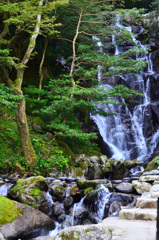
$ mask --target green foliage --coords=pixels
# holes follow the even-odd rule
[[[18,100],[19,100],[23,97],[19,95],[19,96],[13,94],[13,90],[12,89],[7,87],[3,84],[0,83],[0,107],[4,107],[5,106],[10,109],[12,108],[16,108],[17,106]]]
[[[43,176],[47,176],[50,171],[51,171],[53,167],[56,167],[59,171],[59,172],[64,170],[67,165],[69,164],[69,160],[65,155],[63,151],[58,145],[58,144],[54,139],[50,138],[50,136],[49,134],[43,135],[37,134],[33,133],[35,134],[31,134],[32,142],[33,142],[33,146],[35,150],[37,157],[37,163],[34,172],[35,176],[36,175],[42,174]]]
[[[26,166],[26,162],[23,156],[22,157],[22,152],[20,143],[19,139],[17,126],[15,122],[15,117],[11,115],[10,114],[10,110],[8,114],[6,107],[2,109],[6,111],[3,112],[3,119],[1,115],[0,120],[0,156],[1,154],[0,163],[0,169],[1,173],[5,173],[3,172],[9,173],[13,173],[14,170],[16,166],[16,161],[20,163],[21,165],[25,167]]]

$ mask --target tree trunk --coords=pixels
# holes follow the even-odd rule
[[[39,68],[39,77],[40,75],[39,89],[40,91],[42,88],[42,84],[44,75],[43,74],[43,64],[45,59],[46,51],[48,43],[48,38],[45,39],[45,44],[42,56],[41,62]],[[38,100],[40,100],[40,94],[38,97]]]
[[[25,102],[24,96],[19,102],[18,106],[16,110],[16,116],[19,133],[21,143],[23,154],[29,166],[28,165],[29,170],[33,170],[36,164],[36,157],[35,152],[32,145],[29,134],[28,124],[26,115]]]
[[[25,68],[35,47],[36,43],[36,40],[39,34],[40,30],[41,17],[41,13],[37,14],[37,18],[34,30],[30,38],[29,44],[23,58],[19,64],[15,65],[15,67],[17,74],[15,81],[15,82],[12,86],[14,90],[14,94],[18,95],[22,95],[22,99],[19,102],[19,104],[16,111],[16,116],[19,133],[20,137],[23,154],[29,166],[28,167],[31,172],[34,168],[36,164],[36,155],[30,139],[29,132],[28,124],[26,115],[25,102],[21,88],[23,81],[23,79]],[[43,0],[39,0],[39,6],[43,6]]]

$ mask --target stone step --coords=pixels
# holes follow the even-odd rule
[[[138,220],[146,220],[155,221],[157,217],[157,210],[154,208],[142,208],[144,209],[138,208],[133,208],[129,209],[122,209],[119,213],[119,217],[120,219],[135,220],[135,219]]]
[[[140,197],[142,198],[138,198],[136,202],[136,207],[139,208],[157,208],[157,198],[144,198]]]

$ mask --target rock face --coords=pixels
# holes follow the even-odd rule
[[[43,212],[47,214],[50,210],[49,201],[47,193],[48,187],[45,178],[44,178],[40,176],[36,177],[32,177],[25,179],[21,179],[17,181],[14,187],[9,190],[9,194],[13,199],[18,201],[19,202],[23,203],[38,209]]]
[[[5,197],[0,197],[0,208],[3,208],[3,211],[0,212],[6,214],[8,210],[10,210],[9,211],[8,215],[3,216],[2,220],[0,217],[0,231],[6,239],[18,238],[21,237],[21,238],[35,230],[36,230],[40,228],[44,228],[44,232],[47,233],[50,228],[54,229],[54,221],[46,215],[38,210],[26,205],[13,201],[10,200]],[[38,230],[37,233],[38,235]]]

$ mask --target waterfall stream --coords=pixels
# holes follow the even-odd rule
[[[129,46],[129,50],[131,48],[142,49],[144,53],[136,53],[136,60],[144,61],[148,62],[147,69],[143,71],[139,74],[126,74],[118,76],[122,81],[125,85],[134,90],[137,89],[144,94],[144,97],[139,97],[138,103],[132,107],[122,106],[118,104],[109,104],[109,106],[99,106],[105,111],[109,113],[116,113],[116,115],[111,115],[106,117],[99,115],[91,115],[91,119],[94,121],[98,128],[100,134],[103,140],[107,145],[112,153],[110,157],[117,160],[124,159],[137,159],[143,161],[149,159],[154,152],[155,149],[159,140],[159,133],[158,128],[152,131],[152,124],[153,120],[151,106],[154,105],[156,106],[156,102],[151,101],[150,91],[151,85],[150,76],[154,74],[153,67],[153,63],[151,58],[151,54],[148,54],[146,46],[144,45],[138,40],[136,38],[132,32],[132,27],[127,27],[122,25],[119,16],[117,16],[115,25],[114,29],[118,32],[123,29],[129,32],[132,39],[133,45]],[[112,43],[114,46],[114,55],[119,55],[125,52],[125,47],[117,45],[115,35],[112,35]],[[99,81],[104,87],[106,90],[113,87],[108,84],[102,83],[101,71],[98,75]],[[97,44],[101,50],[102,43],[100,43],[100,39],[98,39],[99,43]],[[139,34],[143,31],[142,27]],[[123,103],[126,102],[122,99]]]

